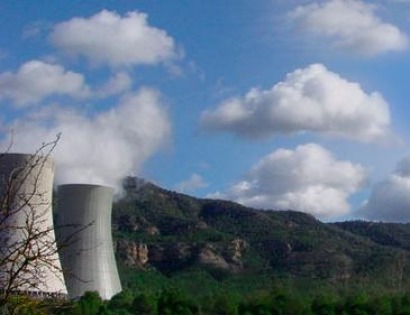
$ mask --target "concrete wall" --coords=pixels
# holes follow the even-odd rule
[[[0,213],[0,256],[17,257],[14,264],[10,263],[0,265],[0,286],[4,286],[8,282],[9,276],[8,271],[17,268],[22,265],[24,256],[32,256],[39,255],[38,259],[31,261],[29,266],[20,273],[18,278],[14,282],[16,291],[28,291],[32,294],[67,294],[55,241],[55,236],[53,228],[52,203],[52,196],[54,172],[53,160],[35,155],[5,153],[0,155],[0,200],[3,204]],[[10,254],[18,248],[21,254]],[[36,234],[36,238],[28,242],[28,238]],[[30,244],[23,249],[23,244]],[[47,260],[45,264],[41,259]]]
[[[101,297],[106,300],[122,290],[120,282],[114,255],[111,231],[111,217],[113,189],[104,186],[80,184],[71,184],[58,186],[58,225],[60,226],[58,234],[58,241],[69,245],[65,248],[61,248],[60,252],[69,298],[76,298],[83,295],[87,291],[98,291]]]

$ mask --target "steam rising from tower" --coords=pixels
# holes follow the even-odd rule
[[[57,240],[69,240],[67,247],[62,249],[60,253],[63,269],[68,271],[65,276],[69,297],[74,298],[82,296],[87,291],[98,291],[101,297],[107,300],[117,293],[121,291],[121,287],[114,254],[111,233],[111,212],[114,189],[105,186],[82,184],[69,184],[58,186],[58,223],[62,227]]]
[[[168,116],[167,109],[160,93],[154,89],[142,88],[138,92],[128,93],[119,99],[119,103],[107,110],[88,113],[85,109],[80,111],[72,108],[57,108],[37,112],[26,119],[18,120],[7,128],[14,130],[13,139],[0,140],[0,147],[7,148],[11,140],[13,144],[12,149],[23,152],[34,152],[44,142],[53,141],[57,134],[61,134],[58,144],[52,154],[57,169],[55,179],[57,185],[77,183],[104,185],[113,187],[120,193],[122,186],[122,181],[124,177],[138,173],[145,161],[162,148],[167,148],[171,135],[171,123]]]
[[[0,194],[1,198],[0,225],[0,288],[12,291],[25,291],[35,295],[60,294],[67,294],[64,282],[54,234],[52,212],[52,195],[54,172],[54,166],[51,159],[36,155],[4,153],[0,157]]]

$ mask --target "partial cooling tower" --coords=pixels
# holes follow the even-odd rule
[[[58,222],[59,226],[58,241],[66,242],[69,246],[63,247],[60,252],[69,298],[77,298],[81,296],[87,291],[98,291],[101,297],[106,300],[122,290],[117,269],[113,248],[111,232],[111,217],[113,189],[104,186],[80,184],[71,184],[58,186]]]
[[[44,296],[53,295],[66,295],[67,291],[65,286],[56,244],[53,226],[52,207],[52,194],[53,188],[54,166],[51,159],[35,155],[5,153],[0,155],[0,200],[1,204],[0,217],[0,256],[3,261],[0,265],[0,289],[15,292],[24,292],[34,295]]]

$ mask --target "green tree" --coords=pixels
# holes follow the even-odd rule
[[[158,314],[158,309],[157,298],[156,296],[143,293],[143,294],[136,296],[132,304],[132,308],[131,308],[134,314],[145,315],[154,315]]]
[[[346,314],[353,315],[365,315],[369,314],[368,311],[368,296],[363,292],[361,292],[353,296],[349,296],[346,301],[344,306],[344,310]]]
[[[334,297],[332,296],[324,295],[320,295],[322,296],[315,297],[312,303],[311,308],[314,314],[319,315],[336,315],[336,308],[337,304]]]
[[[110,301],[108,303],[108,309],[114,311],[127,310],[131,310],[133,303],[134,299],[134,295],[131,290],[126,289],[112,297]]]
[[[215,299],[213,306],[213,314],[224,315],[237,315],[239,310],[239,300],[237,296],[232,294],[227,293],[219,296]]]
[[[100,308],[103,304],[103,302],[98,292],[94,291],[89,291],[84,294],[77,303],[77,304],[74,310],[74,314],[77,315],[99,315]]]
[[[175,289],[165,289],[161,294],[158,300],[158,314],[163,315],[189,315],[197,313],[198,308],[181,290]]]
[[[372,299],[368,306],[368,313],[374,315],[393,315],[393,310],[392,301],[391,297],[385,296],[382,296]]]

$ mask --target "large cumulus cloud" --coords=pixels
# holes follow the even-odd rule
[[[289,209],[301,211],[312,214],[322,219],[332,218],[349,213],[350,209],[347,199],[360,188],[366,177],[366,171],[362,166],[351,162],[336,159],[328,150],[317,144],[311,143],[297,146],[294,150],[278,149],[260,160],[257,164],[253,166],[243,180],[235,184],[225,193],[218,193],[211,196],[218,198],[228,198],[246,205],[267,209],[287,210]]]
[[[173,60],[179,56],[174,40],[163,30],[150,26],[147,21],[148,15],[137,11],[129,12],[123,16],[111,11],[104,10],[88,18],[77,17],[55,25],[50,35],[50,39],[51,43],[65,53],[72,56],[81,56],[87,58],[93,65],[107,64],[114,67],[123,66],[131,66],[143,64],[147,64],[152,65]]]
[[[359,210],[358,214],[370,220],[375,220],[401,222],[410,222],[410,156],[400,161],[394,171],[383,181],[375,185],[368,200],[363,207]]]
[[[216,108],[203,112],[201,118],[202,128],[213,131],[229,131],[241,136],[250,138],[267,137],[277,134],[288,134],[308,131],[327,135],[352,139],[367,142],[385,140],[390,137],[390,118],[389,105],[378,92],[366,93],[358,83],[350,82],[337,74],[328,70],[321,64],[314,64],[305,68],[297,70],[287,75],[284,81],[274,85],[271,89],[265,90],[254,88],[249,91],[245,96],[228,99],[219,104]]]
[[[289,14],[291,20],[298,22],[302,30],[329,39],[334,46],[365,55],[374,55],[384,53],[390,51],[399,51],[407,48],[408,40],[406,35],[395,26],[391,24],[384,22],[375,14],[376,6],[357,0],[332,0],[319,3],[315,2],[310,4],[298,7]]]
[[[9,71],[0,73],[0,99],[8,99],[19,106],[28,105],[40,102],[45,98],[51,95],[64,95],[77,98],[85,97],[90,94],[90,90],[86,83],[83,75],[75,72],[66,70],[63,66],[56,64],[52,64],[37,60],[31,60],[21,65],[15,73]]]

